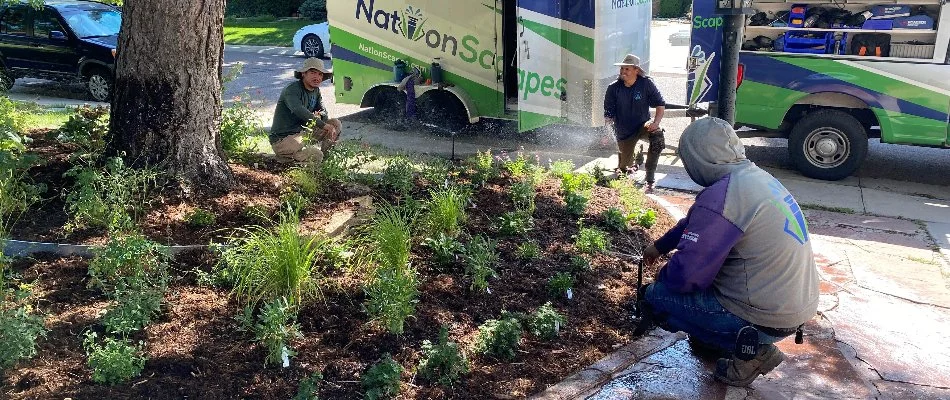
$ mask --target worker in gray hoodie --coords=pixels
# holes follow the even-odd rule
[[[692,123],[680,137],[678,152],[691,179],[705,188],[697,197],[686,217],[645,250],[645,258],[649,261],[675,250],[666,265],[659,271],[656,281],[645,289],[646,308],[656,323],[668,330],[687,332],[692,343],[724,355],[717,363],[716,379],[732,385],[747,386],[757,377],[770,371],[783,361],[785,355],[772,344],[798,331],[816,314],[818,302],[818,275],[804,215],[791,194],[779,181],[746,158],[744,148],[730,124],[718,118],[703,118]],[[752,340],[757,349],[744,360],[733,352],[741,330],[754,326]]]

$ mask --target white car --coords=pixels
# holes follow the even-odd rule
[[[690,43],[690,30],[681,30],[674,33],[669,36],[669,41],[672,46],[688,46]]]
[[[303,52],[306,57],[312,57],[323,58],[330,53],[331,46],[328,21],[316,24],[308,25],[303,27],[296,32],[293,39],[294,47],[299,51]]]

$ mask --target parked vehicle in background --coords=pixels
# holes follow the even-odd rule
[[[690,43],[690,30],[681,30],[674,33],[669,36],[669,41],[672,46],[688,46]]]
[[[330,52],[331,46],[328,21],[323,23],[314,24],[303,27],[296,32],[293,39],[294,45],[297,50],[303,52],[308,57],[324,58]]]
[[[79,81],[85,83],[92,98],[98,101],[109,101],[113,89],[116,45],[121,24],[121,11],[116,7],[98,2],[78,0],[49,0],[38,10],[25,3],[8,5],[0,8],[0,79],[0,86],[5,90],[13,86],[15,79],[26,77],[64,81]]]

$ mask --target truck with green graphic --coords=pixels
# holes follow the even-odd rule
[[[648,60],[651,0],[336,0],[328,3],[328,15],[333,43],[336,102],[378,108],[400,106],[406,98],[395,81],[394,64],[398,59],[422,72],[423,84],[414,87],[420,118],[434,122],[459,121],[472,124],[482,118],[517,119],[520,132],[555,123],[588,126],[603,126],[603,97],[607,86],[616,78],[617,68],[613,64],[630,52]],[[437,62],[442,71],[442,82],[430,82],[433,62]]]
[[[945,0],[821,0],[815,1],[754,0],[752,6],[757,13],[746,19],[739,60],[739,81],[736,104],[736,125],[754,129],[740,131],[740,136],[787,138],[790,161],[806,176],[829,180],[843,179],[857,170],[868,152],[868,138],[878,138],[884,143],[950,148],[950,4]],[[688,72],[688,100],[691,107],[716,100],[722,47],[722,15],[717,15],[714,1],[694,0]]]

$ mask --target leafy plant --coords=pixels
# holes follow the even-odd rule
[[[356,173],[360,166],[367,164],[370,160],[371,156],[367,150],[361,147],[358,143],[354,143],[349,141],[341,141],[334,146],[333,151],[328,152],[323,160],[319,165],[319,171],[320,177],[326,185],[330,187],[337,186],[352,182],[356,179]]]
[[[169,257],[161,245],[137,234],[114,237],[104,246],[93,248],[94,258],[89,262],[88,271],[90,278],[89,286],[99,288],[114,298],[119,298],[124,291],[130,291],[154,288],[164,288],[168,280],[168,263]]]
[[[566,272],[558,272],[549,279],[548,285],[550,294],[556,297],[563,296],[570,290],[573,288],[575,282],[573,276]]]
[[[27,173],[37,160],[37,156],[26,153],[26,148],[24,144],[28,139],[20,136],[15,129],[19,124],[15,109],[8,104],[9,100],[4,97],[0,97],[0,238],[4,237],[8,231],[19,218],[29,207],[40,199],[40,194],[46,190],[45,186],[31,184]],[[4,115],[4,113],[14,113],[14,115]]]
[[[454,186],[434,191],[430,195],[430,199],[425,206],[426,211],[425,220],[428,231],[432,234],[443,234],[452,238],[457,237],[462,227],[468,218],[465,207],[471,194],[457,186]]]
[[[262,223],[266,221],[270,221],[271,211],[269,207],[263,204],[249,204],[244,207],[241,213],[244,217],[256,222],[257,223]]]
[[[638,225],[648,229],[652,227],[655,223],[657,218],[656,212],[652,209],[641,209],[636,215],[636,220]]]
[[[550,173],[554,176],[560,178],[566,175],[573,173],[575,166],[574,162],[571,160],[558,160],[550,163]]]
[[[220,134],[221,145],[225,153],[231,156],[245,156],[256,148],[255,137],[262,137],[265,133],[260,119],[251,107],[250,96],[245,95],[234,98],[233,103],[222,110],[222,118]],[[244,64],[239,64],[238,75]]]
[[[384,207],[378,211],[371,232],[371,238],[375,244],[374,257],[376,265],[364,289],[367,295],[365,306],[369,315],[380,322],[392,333],[399,334],[403,332],[405,320],[414,313],[418,297],[418,279],[416,270],[409,265],[411,226],[414,216],[394,207]]]
[[[581,274],[592,270],[591,264],[588,258],[581,256],[572,256],[570,259],[570,267],[573,274]]]
[[[484,291],[488,291],[488,287],[487,278],[497,276],[494,269],[499,257],[496,250],[496,242],[493,241],[479,234],[469,242],[465,249],[468,263],[466,273],[472,276],[473,281],[471,285],[471,290]]]
[[[438,266],[445,267],[452,265],[457,259],[457,254],[461,253],[464,249],[461,243],[457,240],[443,233],[440,233],[434,237],[429,237],[424,240],[423,244],[430,248],[433,252],[435,262]]]
[[[415,170],[413,166],[413,162],[407,157],[403,156],[396,156],[387,161],[385,170],[383,172],[382,179],[383,185],[394,193],[401,196],[408,196],[415,187],[414,180],[414,174]]]
[[[561,175],[561,189],[564,194],[577,193],[588,195],[591,189],[595,186],[596,182],[595,178],[589,174],[583,173],[569,173]]]
[[[615,207],[611,207],[601,213],[601,216],[604,220],[604,224],[608,227],[616,231],[621,232],[625,231],[627,228],[627,218],[623,211]]]
[[[609,238],[605,232],[595,228],[581,228],[575,239],[575,246],[580,253],[591,255],[604,252],[609,248]]]
[[[130,334],[144,328],[160,311],[164,291],[160,288],[143,288],[145,289],[123,290],[116,294],[117,304],[108,310],[103,317],[102,322],[108,332],[126,337]]]
[[[536,194],[536,189],[534,183],[527,180],[514,183],[511,187],[511,196],[516,210],[525,213],[532,216],[536,208],[535,200]]]
[[[324,184],[326,183],[320,177],[319,164],[314,164],[310,163],[303,166],[292,168],[286,174],[287,179],[289,180],[292,188],[297,192],[308,198],[314,197],[322,193],[325,189]]]
[[[572,215],[579,216],[583,215],[585,213],[588,201],[588,197],[582,194],[574,192],[571,192],[566,194],[564,198],[566,205],[565,207],[567,212]]]
[[[187,224],[188,225],[195,228],[201,228],[214,225],[216,218],[212,212],[201,208],[196,208],[186,215],[185,219]]]
[[[439,158],[435,158],[424,161],[421,173],[422,178],[431,186],[437,186],[448,187],[453,184],[455,175],[458,173],[453,170],[453,165],[445,159]]]
[[[419,374],[427,380],[436,382],[444,386],[452,386],[463,375],[469,372],[469,362],[456,342],[448,342],[448,330],[444,325],[440,330],[437,343],[433,344],[428,340],[423,341],[422,348],[423,354],[418,367]]]
[[[39,338],[46,336],[47,331],[44,325],[44,319],[40,316],[31,313],[29,307],[25,305],[11,307],[6,304],[0,304],[0,371],[14,366],[19,360],[34,357],[37,353],[37,347],[36,343]]]
[[[107,160],[104,168],[78,165],[66,172],[64,176],[74,178],[74,183],[66,196],[66,208],[72,219],[66,226],[67,232],[86,227],[108,228],[111,232],[126,232],[134,229],[135,223],[145,210],[149,191],[155,185],[157,174],[154,170],[128,168],[119,156]]]
[[[540,248],[537,242],[533,240],[529,241],[523,242],[518,246],[517,251],[518,257],[524,260],[535,260],[540,258]]]
[[[79,147],[79,151],[75,152],[71,156],[74,160],[78,157],[95,157],[101,154],[105,147],[105,138],[108,133],[109,123],[109,107],[82,105],[76,108],[74,113],[58,130],[57,139],[62,142],[73,144]]]
[[[487,150],[484,152],[477,152],[476,155],[469,159],[469,163],[474,171],[472,178],[473,184],[480,185],[498,176],[498,171],[495,165],[491,150]]]
[[[391,355],[385,354],[383,359],[369,369],[362,379],[362,384],[365,390],[365,398],[370,400],[387,399],[395,396],[399,393],[400,387],[400,381],[403,368],[396,362],[392,359]]]
[[[508,172],[512,178],[520,178],[526,175],[528,171],[529,160],[525,152],[519,151],[516,158],[512,159],[507,152],[502,152],[500,156],[503,168],[508,171]]]
[[[620,199],[621,206],[629,213],[632,213],[642,208],[644,201],[644,196],[643,192],[636,188],[631,180],[627,179],[618,179],[610,182],[610,187],[616,190]]]
[[[496,320],[492,319],[487,321],[479,327],[479,331],[475,340],[474,351],[479,354],[486,354],[503,359],[510,360],[514,358],[517,349],[523,333],[523,329],[521,323],[517,317],[513,314],[503,311],[500,318]]]
[[[591,169],[589,173],[594,179],[597,185],[601,185],[605,186],[609,183],[606,174],[606,170],[600,163],[596,163]]]
[[[307,209],[312,203],[306,196],[296,191],[291,190],[283,193],[280,198],[282,211],[283,212],[287,213],[295,218],[298,218],[303,215],[303,211]]]
[[[510,211],[500,216],[498,220],[498,228],[501,235],[514,236],[525,235],[533,229],[533,219],[530,214],[519,211]]]
[[[528,325],[530,333],[534,336],[542,340],[551,340],[555,338],[559,335],[561,328],[566,324],[566,318],[555,310],[550,301],[539,308],[530,316]]]
[[[295,316],[292,305],[284,296],[263,304],[253,330],[255,337],[265,348],[267,352],[264,365],[289,365],[289,359],[297,354],[290,348],[290,341],[297,337],[301,337],[299,325],[292,321]]]
[[[290,400],[319,400],[318,392],[319,384],[323,379],[322,374],[316,372],[300,381],[296,395]]]
[[[143,353],[143,347],[141,343],[137,346],[132,344],[127,339],[117,340],[106,336],[101,344],[97,343],[97,334],[91,331],[86,334],[83,344],[87,354],[87,364],[93,371],[92,378],[94,382],[112,385],[124,382],[140,375],[145,363],[146,359]]]
[[[282,220],[276,227],[268,228],[257,226],[236,230],[239,234],[228,239],[227,245],[223,251],[219,262],[224,274],[228,275],[234,283],[233,291],[240,301],[252,304],[284,296],[292,306],[298,305],[320,295],[320,286],[323,276],[323,271],[315,267],[319,253],[318,249],[315,245],[318,239],[314,237],[304,237],[298,231],[298,225],[291,219]]]

